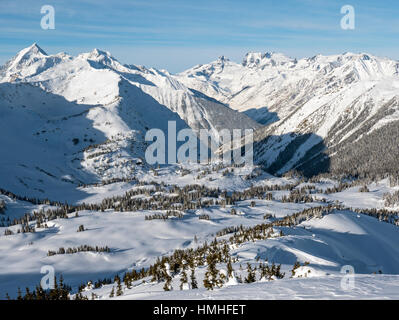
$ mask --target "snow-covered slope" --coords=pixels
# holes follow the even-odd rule
[[[0,300],[7,292],[15,298],[17,288],[34,287],[44,275],[39,272],[43,265],[54,266],[57,275],[62,274],[75,293],[80,285],[106,278],[112,279],[117,273],[122,279],[124,272],[148,267],[156,261],[157,257],[169,255],[176,249],[194,249],[206,242],[210,243],[218,232],[227,227],[252,227],[278,220],[304,210],[327,204],[320,201],[304,203],[283,203],[280,199],[283,191],[273,191],[273,200],[253,199],[255,206],[251,205],[252,200],[237,201],[234,205],[205,207],[185,211],[181,218],[147,220],[145,216],[165,213],[165,210],[151,210],[123,211],[108,209],[104,211],[81,210],[69,213],[68,217],[53,219],[46,222],[47,227],[37,226],[35,232],[18,233],[21,224],[6,227],[0,226],[0,251],[2,258],[0,265]],[[236,277],[245,278],[247,262],[258,267],[260,263],[281,264],[285,275],[284,279],[260,280],[258,270],[255,282],[248,284],[229,281],[220,289],[209,291],[204,288],[203,281],[207,266],[198,266],[195,271],[199,289],[179,291],[181,274],[174,274],[172,284],[173,292],[165,292],[163,288],[165,281],[151,281],[151,276],[135,281],[132,286],[122,285],[122,295],[114,298],[121,299],[207,299],[231,299],[316,298],[320,299],[339,298],[398,298],[396,289],[399,283],[399,250],[396,244],[399,239],[398,226],[349,210],[334,210],[323,217],[306,220],[295,226],[275,227],[275,236],[265,239],[251,239],[229,246]],[[359,205],[369,202],[368,207],[379,207],[382,201],[382,194],[388,189],[386,181],[369,186],[373,196],[371,200],[369,194],[348,189],[337,196],[345,206],[357,197]],[[0,195],[0,200],[5,200],[7,207],[6,214],[12,218],[21,217],[24,213],[55,208],[48,205],[35,205]],[[109,299],[111,290],[117,285],[113,281],[97,288],[89,286],[83,290],[83,294],[91,298],[93,292],[100,299]],[[342,277],[341,268],[346,265],[352,266],[355,271],[355,287],[348,291],[341,286]],[[81,251],[69,254],[58,254],[50,255],[48,251],[57,251],[61,248],[77,248],[83,245],[109,248],[108,252]],[[287,184],[287,179],[268,177],[247,181],[256,185]],[[103,197],[112,196],[113,190],[109,187],[88,187]],[[150,176],[147,180],[159,179],[159,183],[170,179],[171,173],[161,169],[158,176]],[[244,172],[239,172],[234,179],[225,177],[237,191],[247,188],[237,188],[237,179],[245,180]],[[295,277],[291,279],[291,270],[296,261],[308,264],[297,269]],[[154,189],[152,185],[131,185],[129,190]],[[193,184],[177,174],[173,180],[183,185]],[[315,194],[314,198],[330,200],[331,195]],[[148,199],[163,192],[149,192],[150,196],[143,194],[142,198]],[[232,233],[218,236],[218,240],[229,239]],[[85,232],[76,232],[81,224],[85,227]],[[231,215],[231,208],[236,209],[241,214]],[[87,201],[91,203],[101,203],[98,198]],[[204,178],[197,182],[206,185],[208,179]],[[198,219],[202,215],[209,215],[209,220]],[[5,236],[5,230],[11,230],[13,234]],[[225,268],[225,264],[218,264],[218,270]],[[30,226],[36,225],[36,221],[29,221]],[[116,184],[112,188],[122,189],[120,185]],[[315,183],[318,189],[325,184]]]
[[[173,292],[164,292],[164,283],[145,275],[132,283],[123,281],[116,299],[159,298],[171,299],[305,298],[398,298],[397,290],[399,283],[398,214],[396,201],[386,201],[386,194],[395,194],[399,188],[392,179],[376,179],[374,183],[354,181],[345,185],[341,181],[324,178],[305,181],[300,177],[275,177],[258,166],[231,166],[220,163],[188,163],[149,168],[142,159],[147,144],[143,137],[149,128],[167,129],[167,120],[176,120],[177,128],[212,129],[256,128],[256,158],[271,172],[281,173],[295,167],[317,168],[322,162],[348,172],[354,167],[366,171],[378,161],[383,175],[397,166],[397,143],[399,135],[397,62],[365,55],[319,56],[298,61],[279,54],[248,54],[241,66],[222,57],[214,63],[172,77],[167,71],[121,64],[107,52],[96,50],[73,57],[66,54],[48,55],[35,44],[19,53],[0,70],[0,254],[0,300],[7,292],[15,298],[18,287],[33,289],[43,276],[40,271],[43,266],[54,266],[57,275],[63,275],[76,294],[80,285],[87,284],[82,295],[107,300],[115,287],[114,276],[149,267],[160,257],[166,257],[180,249],[196,249],[217,239],[226,243],[235,273],[216,290],[206,291],[203,281],[208,265],[200,263],[202,253],[194,271],[200,289],[178,291],[183,276],[180,271],[174,273],[171,282]],[[347,292],[341,285],[343,265],[351,265],[355,270],[356,286]],[[280,265],[286,277],[260,277],[260,263]],[[257,268],[255,282],[246,284],[239,279],[247,277],[246,263]],[[238,109],[268,125],[264,127],[222,103]],[[296,260],[305,265],[300,266],[291,279],[291,271]],[[222,275],[227,261],[219,261],[216,266]],[[111,278],[94,288],[92,281]]]
[[[398,274],[399,253],[395,246],[393,239],[397,238],[397,227],[378,222],[372,218],[349,213],[332,214],[320,219],[314,219],[305,222],[293,230],[283,230],[288,233],[286,237],[246,244],[235,250],[233,254],[238,256],[242,264],[253,261],[256,257],[260,257],[260,261],[278,262],[285,266],[289,267],[297,261],[308,261],[309,265],[298,269],[294,278],[285,278],[280,280],[261,282],[249,285],[245,284],[227,285],[221,289],[211,292],[203,289],[187,291],[180,291],[176,290],[165,294],[158,284],[140,285],[130,290],[126,290],[125,295],[116,299],[360,299],[385,298],[395,299],[399,297],[397,290],[399,283],[399,276],[366,275],[381,271],[385,274]],[[347,290],[341,285],[344,274],[340,274],[340,270],[345,265],[351,265],[355,271],[353,288]],[[108,298],[109,288],[104,288],[97,293],[104,298]],[[197,273],[197,278],[202,279],[202,270]],[[179,288],[177,280],[174,287]],[[239,274],[238,265],[235,273]],[[283,271],[289,274],[288,268]]]
[[[263,141],[258,155],[258,161],[262,162],[268,167],[272,167],[278,157],[290,146],[289,151],[279,158],[278,169],[275,165],[271,171],[280,173],[301,165],[305,161],[318,156],[312,163],[322,163],[324,158],[319,154],[328,146],[328,157],[333,158],[329,164],[335,171],[339,165],[334,163],[334,154],[346,148],[357,148],[351,145],[357,142],[365,133],[369,133],[399,119],[399,62],[366,54],[347,53],[340,55],[326,56],[318,55],[311,58],[296,60],[277,53],[248,53],[241,64],[232,62],[223,57],[209,64],[195,67],[175,76],[178,80],[193,88],[221,101],[234,109],[244,112],[258,121],[269,126],[259,130],[258,140]],[[340,163],[341,169],[348,164]],[[272,138],[264,141],[268,136]]]
[[[152,68],[148,69],[142,66],[126,65],[120,64],[109,52],[105,52],[95,49],[91,52],[81,54],[76,57],[71,57],[64,53],[53,55],[48,55],[34,43],[31,47],[24,49],[5,65],[1,73],[3,75],[2,82],[8,81],[19,82],[28,82],[40,85],[47,91],[64,96],[67,100],[79,103],[108,105],[120,96],[134,98],[127,88],[129,85],[137,87],[152,97],[160,104],[175,112],[193,129],[205,128],[214,130],[240,128],[253,128],[260,127],[255,122],[244,116],[227,108],[218,102],[202,94],[194,92],[175,79],[166,71],[160,71]],[[125,88],[120,88],[120,82],[125,83]],[[162,118],[162,114],[158,117],[151,115],[155,119]]]
[[[136,164],[144,155],[146,144],[143,137],[149,128],[158,128],[167,134],[168,121],[177,121],[177,131],[188,126],[196,130],[202,128],[211,129],[215,136],[221,128],[259,128],[258,124],[249,118],[201,94],[192,91],[165,72],[133,66],[124,66],[108,53],[96,49],[73,57],[63,53],[48,56],[38,45],[34,44],[20,52],[0,69],[0,144],[7,152],[0,158],[0,170],[1,186],[17,193],[42,197],[52,195],[45,193],[59,187],[108,179],[130,177],[137,168]]]

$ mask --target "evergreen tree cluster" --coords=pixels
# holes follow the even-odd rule
[[[104,212],[105,210],[126,211],[153,210],[167,210],[166,215],[153,215],[147,216],[146,220],[159,219],[167,219],[166,216],[173,216],[180,218],[181,214],[174,214],[177,212],[183,212],[187,210],[206,208],[214,205],[219,206],[234,205],[238,201],[254,199],[274,200],[271,191],[291,191],[290,197],[283,197],[282,201],[303,202],[309,202],[313,201],[312,197],[306,193],[324,192],[320,190],[316,190],[310,185],[303,187],[299,190],[295,189],[300,183],[265,186],[253,186],[243,191],[228,192],[197,185],[188,185],[184,187],[172,186],[168,186],[154,182],[142,182],[138,181],[136,186],[146,186],[151,185],[151,188],[136,188],[127,192],[122,196],[118,196],[104,199],[100,204],[87,204],[71,205],[58,202],[53,202],[49,200],[29,199],[22,197],[18,197],[0,189],[0,192],[24,201],[30,201],[35,204],[45,204],[57,207],[53,209],[41,210],[26,214],[20,218],[10,221],[9,217],[5,220],[0,221],[2,226],[24,225],[25,227],[19,232],[34,232],[29,222],[36,221],[36,228],[47,228],[46,222],[59,218],[67,219],[69,214],[81,211],[99,211]],[[350,183],[342,183],[340,186],[325,190],[326,194],[335,192],[339,192],[354,185],[354,182]],[[139,198],[136,196],[144,196],[145,198]],[[233,207],[232,214],[236,211]]]
[[[8,229],[5,229],[4,234],[6,236],[13,235],[14,234],[12,230]]]
[[[230,173],[234,173],[234,168],[240,168],[244,167],[245,164],[234,164],[230,165],[223,163],[220,163],[216,164],[212,164],[212,168],[206,168],[200,171],[196,178],[198,180],[205,177],[213,172],[218,172],[222,170],[222,176],[226,176]]]
[[[335,211],[350,210],[377,218],[381,220],[399,225],[398,214],[391,211],[374,209],[370,210],[345,208],[339,205],[329,205],[304,209],[300,212],[270,222],[249,227],[237,226],[225,228],[217,233],[217,237],[210,244],[206,243],[196,248],[182,249],[175,250],[171,255],[160,258],[148,268],[126,272],[123,277],[123,282],[126,288],[131,288],[133,282],[150,278],[152,282],[164,282],[164,290],[172,290],[172,278],[179,276],[181,289],[189,284],[192,289],[198,288],[198,284],[194,274],[197,267],[207,267],[203,284],[210,290],[220,287],[235,273],[232,264],[233,259],[230,254],[230,246],[242,244],[249,241],[265,240],[271,237],[283,236],[282,232],[276,233],[273,228],[280,227],[292,227],[312,218],[320,218]],[[280,266],[261,263],[258,267],[248,266],[245,282],[250,283],[256,281],[256,271],[259,271],[259,279],[280,279],[285,276],[280,270]],[[123,286],[119,276],[115,276],[114,281],[117,285],[115,295],[123,295]],[[111,283],[110,279],[96,281],[95,288]],[[227,275],[216,268],[220,264],[225,264],[227,268]],[[84,299],[80,289],[75,299]],[[187,273],[187,269],[191,269],[190,280]],[[300,266],[294,265],[292,273]],[[219,239],[233,233],[229,238]]]
[[[263,279],[269,280],[269,281],[274,279],[275,278],[280,279],[284,278],[285,275],[286,274],[281,272],[281,265],[275,265],[273,262],[271,266],[270,266],[266,263],[261,263],[258,268],[260,272],[260,280]]]
[[[59,248],[58,251],[55,251],[49,250],[47,255],[49,256],[53,256],[58,254],[72,254],[80,252],[98,252],[96,253],[105,252],[109,254],[110,250],[108,246],[103,247],[99,246],[95,246],[95,247],[87,245],[82,245],[78,247],[70,247],[66,249],[63,247]]]
[[[363,193],[370,192],[370,191],[367,186],[368,185],[363,185],[359,190],[359,192]]]
[[[137,178],[134,177],[130,178],[124,177],[126,178],[119,178],[105,179],[98,183],[84,184],[79,184],[78,187],[84,187],[82,188],[93,187],[98,187],[116,183],[121,183],[121,182],[125,183],[138,182]]]
[[[35,232],[35,228],[36,227],[25,224],[27,225],[22,225],[20,229],[17,230],[17,234],[24,233],[33,233]],[[14,233],[13,231],[9,229],[5,229],[4,234],[5,236],[14,235]]]
[[[200,220],[210,220],[210,216],[207,214],[202,214],[198,216]]]
[[[301,266],[300,262],[296,261],[291,271],[291,277],[294,277],[296,274],[297,268],[298,270]],[[309,262],[306,262],[302,265],[305,266],[309,265]]]
[[[305,188],[301,188],[303,189],[295,189],[290,192],[289,196],[285,196],[285,195],[282,197],[281,202],[285,203],[289,202],[294,203],[309,203],[314,202],[313,197],[308,194]]]
[[[275,214],[266,213],[265,215],[264,213],[263,219],[265,220],[274,219],[276,218]]]
[[[345,140],[344,145],[339,144],[329,151],[331,155],[329,172],[336,174],[349,174],[361,178],[369,178],[375,181],[378,181],[387,177],[387,175],[398,175],[398,166],[399,150],[398,146],[399,132],[399,121],[393,121],[368,133],[367,130],[373,127],[362,126],[362,132],[355,132],[349,138]],[[397,102],[395,100],[393,108],[389,107],[394,113],[397,108]],[[376,124],[373,120],[369,125]],[[382,109],[381,112],[387,111]]]
[[[385,205],[387,207],[392,207],[399,206],[399,191],[397,191],[393,193],[387,193],[384,195]]]
[[[342,207],[335,205],[330,205],[306,209],[293,215],[282,218],[271,223],[258,225],[251,227],[232,227],[221,230],[218,234],[220,237],[230,233],[234,232],[234,235],[227,239],[215,240],[209,244],[206,243],[196,248],[182,249],[175,250],[172,255],[158,258],[156,262],[147,269],[142,268],[140,271],[133,270],[126,273],[123,278],[126,286],[129,287],[133,281],[141,280],[149,276],[152,282],[164,282],[164,290],[168,291],[173,289],[171,284],[174,277],[180,275],[181,287],[188,282],[186,271],[188,265],[191,269],[191,283],[197,284],[193,287],[198,287],[195,277],[195,269],[198,267],[207,267],[203,285],[210,290],[221,287],[227,279],[226,275],[221,272],[217,269],[217,265],[222,263],[227,265],[228,277],[233,273],[232,266],[232,258],[230,254],[230,245],[237,245],[248,241],[263,240],[271,237],[282,236],[282,233],[278,234],[274,232],[273,227],[279,227],[284,226],[291,227],[311,218],[323,216],[330,213],[334,210],[340,210]],[[272,266],[264,265],[260,268],[261,276],[267,279],[280,278],[285,276],[280,270],[281,266],[273,265]],[[252,281],[254,269],[251,266],[247,281]]]
[[[320,190],[320,193],[329,194],[338,193],[350,188],[354,187],[356,182],[354,181],[352,182],[342,182],[337,186],[332,187],[328,188],[325,190],[324,191]]]
[[[389,182],[391,187],[399,186],[399,172],[395,173],[397,174],[390,174],[388,178],[389,178]]]
[[[397,211],[392,211],[385,209],[378,209],[372,208],[374,209],[368,209],[348,208],[348,210],[349,210],[375,218],[383,222],[389,223],[394,225],[399,226],[399,212]]]
[[[273,221],[274,222],[260,224],[255,226],[247,227],[239,226],[241,227],[231,227],[221,230],[219,234],[224,234],[231,233],[232,230],[234,230],[234,235],[229,238],[230,244],[241,244],[249,241],[264,240],[276,236],[273,227],[292,227],[312,218],[321,218],[325,215],[329,214],[334,210],[342,210],[342,206],[329,204],[330,205],[310,208],[305,209],[302,211],[286,217]]]
[[[38,205],[42,204],[56,206],[61,206],[62,204],[63,203],[55,201],[51,201],[48,199],[42,199],[32,198],[24,196],[19,196],[11,192],[4,189],[0,188],[0,194],[8,197],[13,200],[17,200],[32,203],[30,204]]]
[[[310,185],[298,189],[299,183],[267,186],[253,186],[243,191],[228,192],[197,185],[189,185],[184,187],[168,186],[154,182],[137,182],[137,186],[146,186],[142,188],[136,188],[127,192],[122,196],[117,196],[105,199],[99,204],[81,204],[74,206],[57,202],[19,197],[0,188],[0,193],[12,198],[37,204],[55,205],[55,209],[41,210],[7,222],[9,226],[19,224],[23,227],[17,232],[35,232],[31,222],[36,221],[36,227],[47,227],[46,222],[58,218],[68,218],[68,214],[84,210],[103,211],[110,209],[120,211],[155,210],[166,210],[166,214],[145,216],[145,220],[160,219],[166,219],[173,217],[182,218],[184,210],[204,208],[213,205],[225,206],[234,204],[238,201],[254,199],[273,200],[272,191],[290,191],[290,195],[281,202],[309,202],[314,201],[310,195],[317,192],[332,193],[339,192],[356,185],[365,185],[365,179],[356,179],[350,182],[341,182],[339,186],[322,191]],[[227,264],[228,276],[233,273],[232,266],[232,258],[229,253],[229,246],[242,244],[251,241],[264,240],[272,237],[283,236],[282,230],[278,235],[273,228],[278,227],[292,227],[312,218],[320,218],[336,210],[349,210],[364,214],[399,226],[399,213],[387,210],[343,208],[343,206],[329,204],[325,206],[309,208],[289,216],[266,223],[250,227],[236,226],[225,228],[216,233],[216,239],[209,245],[205,244],[195,249],[175,250],[172,255],[159,259],[147,269],[128,271],[123,277],[123,282],[127,288],[131,287],[133,282],[149,277],[154,282],[165,282],[164,290],[171,290],[173,277],[179,276],[181,289],[189,284],[192,288],[199,287],[195,277],[195,271],[197,267],[208,267],[203,285],[209,289],[220,287],[226,279],[226,275],[216,269],[219,263]],[[257,269],[249,265],[245,282],[251,283],[254,279],[254,274],[258,269],[262,278],[271,279],[274,275],[277,279],[282,275],[278,266],[262,265]],[[98,247],[83,246],[76,248],[60,248],[57,252],[49,250],[48,255],[61,254],[68,254],[87,251],[100,252],[109,252],[109,247]],[[399,192],[385,196],[386,206],[393,206],[398,203]],[[122,281],[116,277],[116,295],[123,294]],[[391,185],[399,182],[398,177],[391,173],[390,177]],[[109,284],[110,279],[98,280],[97,285]],[[199,215],[200,219],[210,219],[209,215]],[[10,235],[14,233],[7,228],[3,234]],[[227,235],[232,235],[226,239],[217,240]],[[76,298],[83,298],[80,291]],[[191,269],[190,280],[187,271]],[[80,231],[84,230],[84,226],[79,226]],[[266,213],[267,220],[272,217]],[[34,294],[29,292],[28,298]],[[151,184],[151,188],[146,187]],[[141,198],[136,196],[146,196]]]
[[[167,220],[171,217],[176,217],[174,218],[182,219],[184,215],[180,212],[175,210],[167,210],[166,214],[157,214],[147,215],[145,216],[145,220],[152,220],[156,219],[161,220]]]
[[[71,287],[65,284],[61,275],[58,283],[55,276],[54,283],[54,288],[52,289],[44,290],[40,285],[36,286],[35,290],[31,291],[27,287],[24,296],[19,288],[18,293],[17,300],[70,300]]]

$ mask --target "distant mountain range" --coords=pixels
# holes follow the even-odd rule
[[[148,142],[143,140],[147,129],[157,128],[167,132],[168,121],[176,120],[177,130],[189,127],[197,131],[202,128],[209,129],[216,137],[220,129],[250,128],[254,129],[262,127],[256,121],[199,92],[188,88],[167,72],[133,65],[122,65],[107,52],[96,50],[73,57],[63,53],[48,55],[36,44],[22,50],[0,69],[0,144],[5,151],[0,160],[1,185],[22,194],[43,195],[57,187],[109,179],[130,177],[136,168],[135,164],[143,157]]]
[[[97,50],[73,57],[63,53],[48,55],[37,44],[22,50],[0,69],[0,144],[4,151],[0,161],[1,186],[21,194],[42,196],[58,188],[85,183],[108,179],[131,177],[140,162],[148,142],[144,141],[145,132],[152,127],[167,131],[167,120],[176,120],[178,129],[190,127],[196,131],[202,128],[210,129],[216,137],[220,129],[255,129],[255,161],[273,174],[281,174],[291,170],[297,170],[308,176],[325,172],[337,174],[378,175],[398,171],[399,147],[399,62],[366,54],[320,55],[306,59],[297,60],[278,53],[248,53],[240,65],[224,57],[205,65],[199,65],[177,75],[171,75],[167,71],[133,65],[122,65],[110,53]]]
[[[259,129],[256,136],[257,146],[256,161],[261,163],[272,173],[283,173],[292,169],[296,169],[308,175],[323,172],[369,175],[383,174],[387,172],[398,171],[399,113],[399,62],[366,54],[345,53],[341,55],[325,56],[319,55],[301,60],[293,59],[279,53],[248,53],[241,64],[230,61],[224,57],[205,65],[199,65],[177,75],[175,78],[186,85],[246,114],[266,127]]]

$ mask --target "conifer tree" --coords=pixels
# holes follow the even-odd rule
[[[109,296],[110,298],[114,297],[115,293],[114,291],[114,287],[113,286]]]
[[[75,295],[74,300],[87,300],[89,299],[85,296],[83,296],[81,292],[79,292]]]
[[[123,295],[122,285],[121,284],[120,279],[117,283],[117,287],[116,296],[120,296]]]
[[[233,276],[234,270],[232,264],[231,257],[228,261],[227,266],[227,274],[228,278],[231,278]]]
[[[300,266],[300,264],[297,260],[294,265],[292,270],[291,271],[291,277],[294,277],[296,272],[296,268],[297,270]]]
[[[30,291],[28,287],[26,287],[26,293],[24,297],[24,300],[32,300],[32,293],[31,295]]]
[[[165,283],[163,287],[164,291],[171,291],[173,289],[171,285],[172,278],[169,274],[168,276],[167,274]]]
[[[208,289],[208,290],[212,290],[216,287],[221,287],[222,283],[219,272],[216,267],[217,255],[218,254],[209,254],[206,259],[208,265],[207,270],[205,274],[205,278],[203,282],[204,283],[204,287]]]
[[[169,264],[165,263],[162,266],[162,270],[164,278],[166,279],[165,283],[163,287],[164,291],[169,291],[173,290],[173,288],[171,284],[172,282],[172,277],[169,272],[169,268],[170,268]]]
[[[60,275],[59,292],[59,300],[69,300],[69,292],[68,288],[64,285],[64,280],[62,275]]]
[[[248,283],[252,283],[256,281],[256,277],[255,272],[252,268],[251,264],[249,262],[247,265],[247,277],[245,278],[245,282]]]
[[[186,273],[185,269],[183,269],[182,274],[180,280],[180,290],[183,290],[184,289],[184,285],[188,283],[187,273]]]
[[[198,289],[198,285],[195,275],[195,268],[192,268],[191,271],[191,288],[194,289]]]

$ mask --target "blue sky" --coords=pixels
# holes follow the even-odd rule
[[[399,59],[399,1],[395,0],[281,0],[277,1],[265,0],[261,1],[209,0],[196,1],[186,0],[64,0],[0,0],[0,64],[4,63],[19,50],[36,42],[48,53],[66,52],[74,55],[97,48],[109,51],[122,62],[168,69],[171,72],[179,72],[196,64],[210,62],[223,55],[239,63],[247,51],[278,51],[297,58],[319,54],[333,54],[347,52],[364,52]],[[341,15],[340,8],[347,3],[355,8],[356,18],[356,30],[342,30],[340,26]],[[41,30],[40,23],[42,16],[40,10],[43,5],[52,5],[55,9],[55,30]]]

